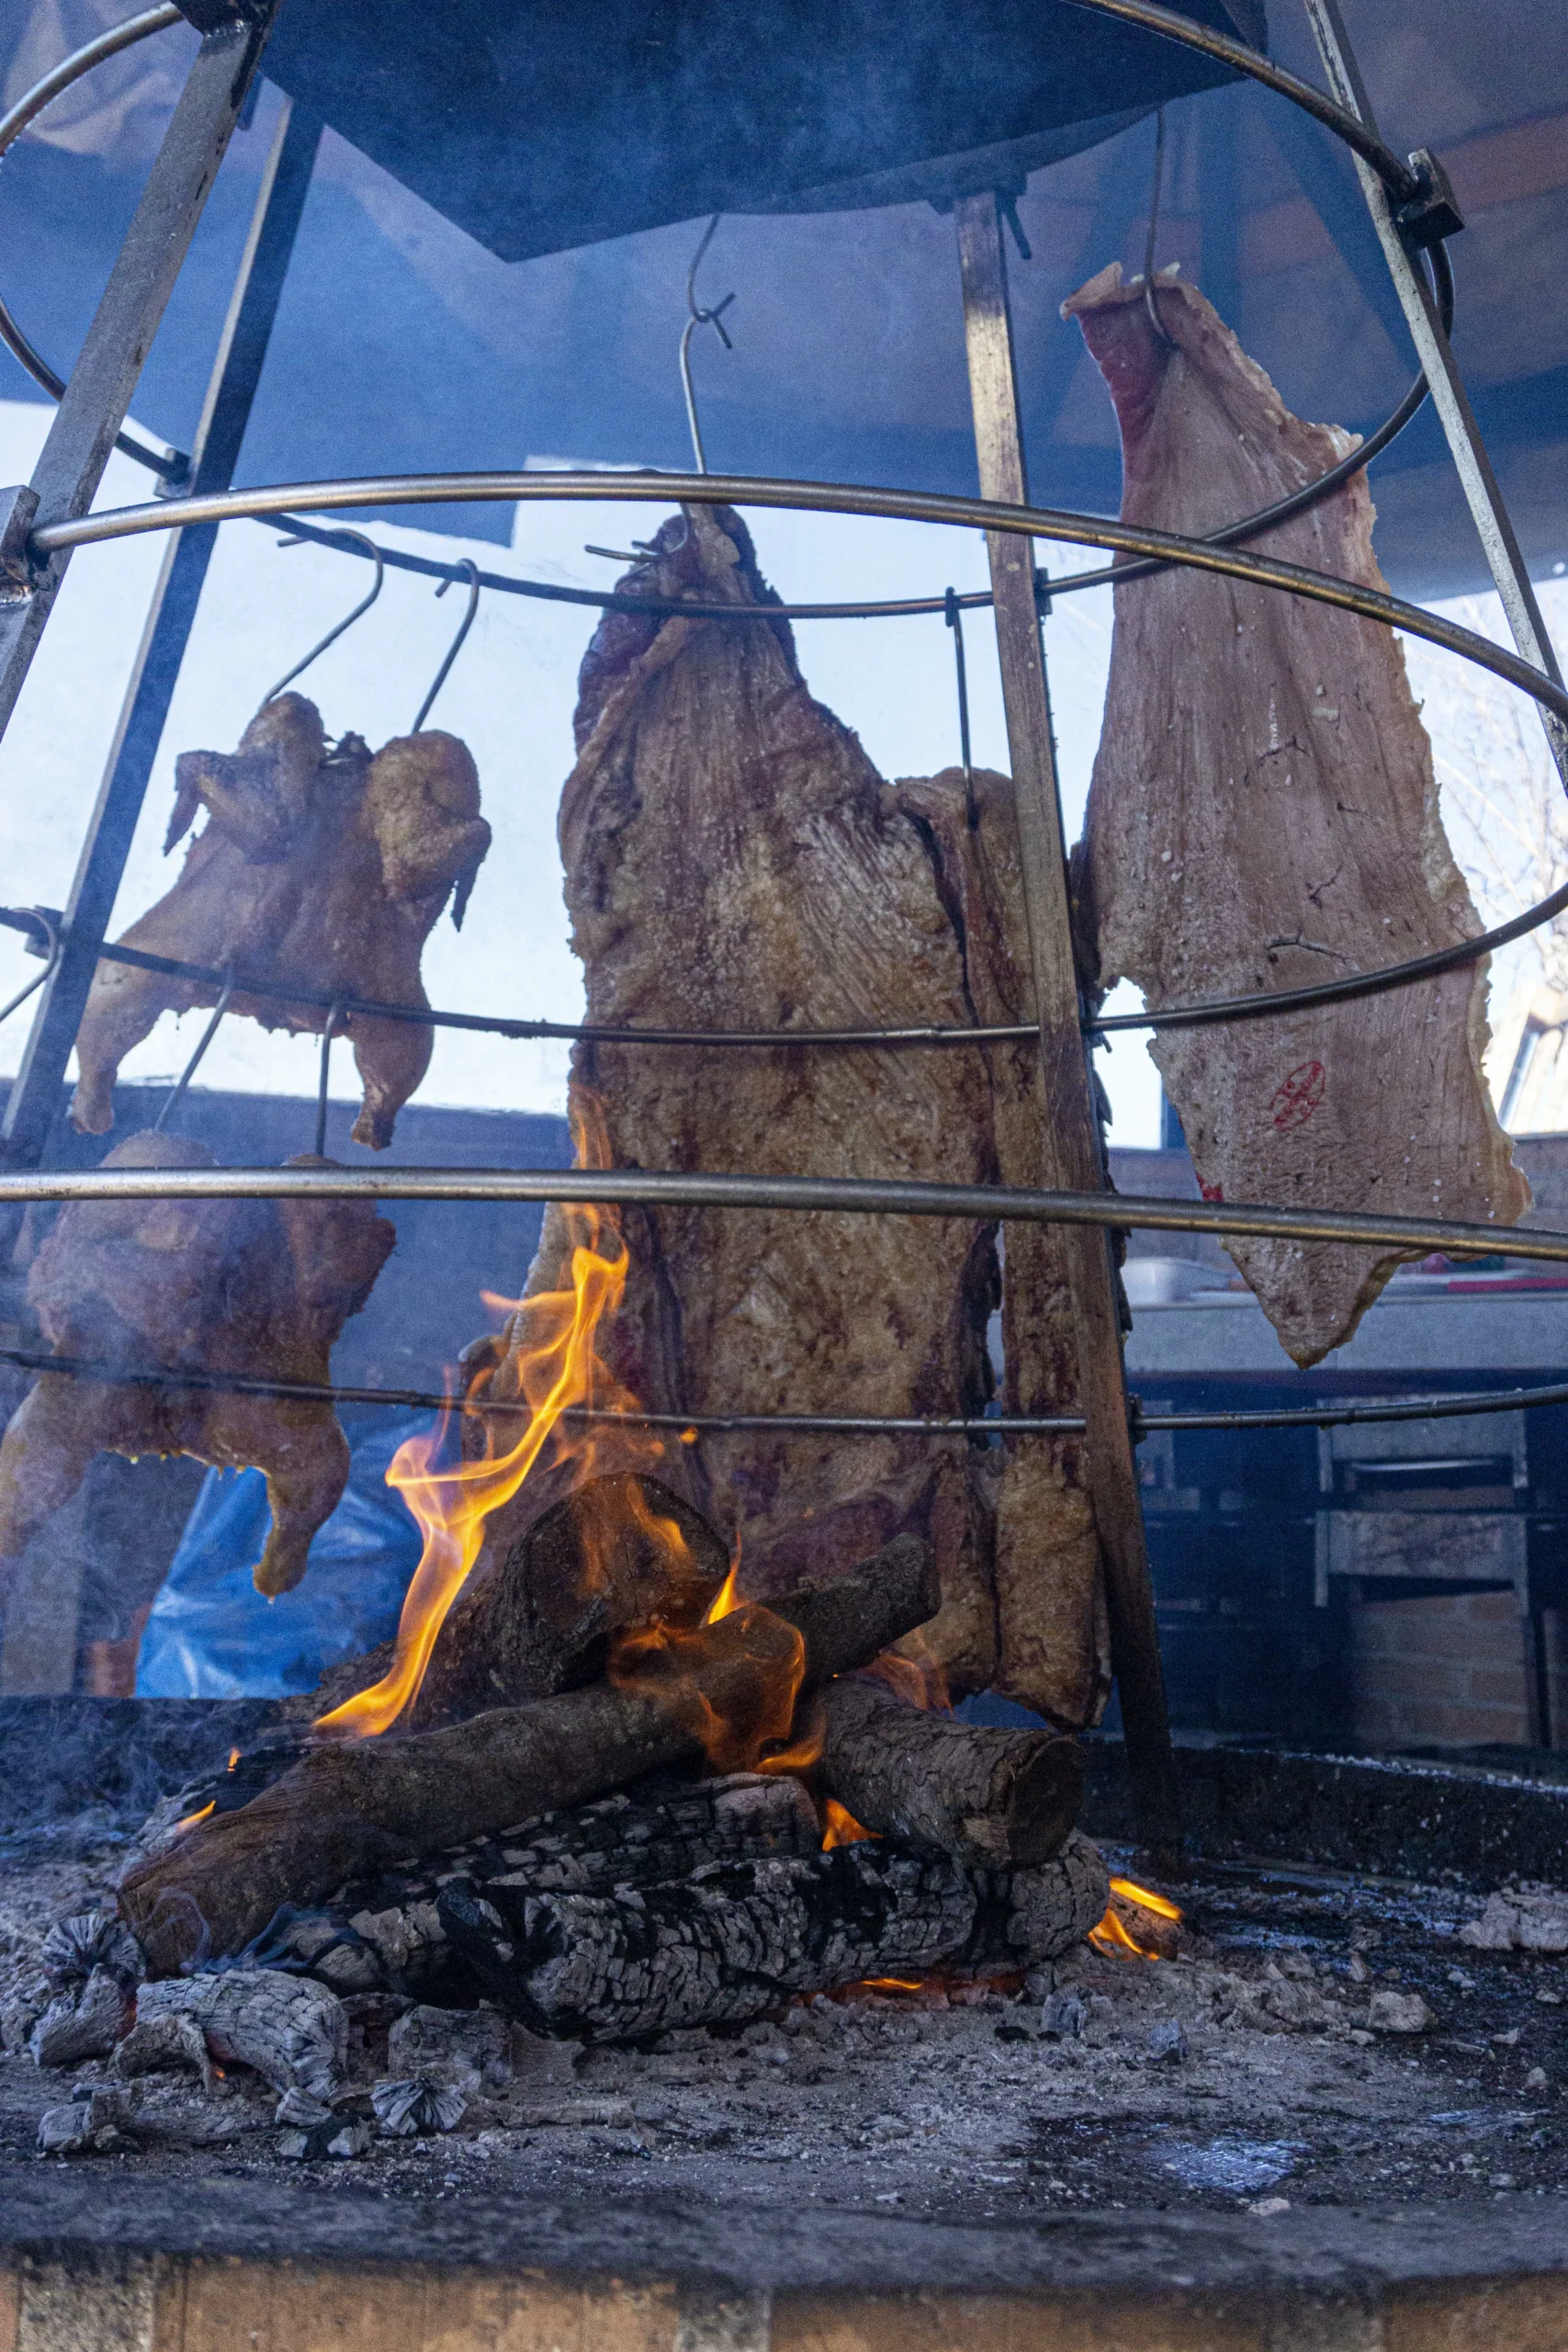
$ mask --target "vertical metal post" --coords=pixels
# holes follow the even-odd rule
[[[1071,936],[1067,874],[1035,586],[1032,543],[1011,534],[987,534],[997,633],[1021,841],[1021,861],[1040,1032],[1043,1104],[1042,1182],[1047,1188],[1101,1190],[1108,1175]],[[1178,1794],[1124,1379],[1119,1306],[1110,1237],[1102,1230],[1071,1227],[1063,1233],[1076,1325],[1089,1471],[1104,1563],[1112,1647],[1139,1836],[1154,1854],[1174,1860],[1181,1843]],[[1028,503],[1001,221],[995,197],[961,198],[956,212],[971,393],[981,494],[998,502]]]
[[[169,298],[256,70],[274,12],[269,5],[255,24],[236,19],[205,34],[32,477],[38,526],[76,518],[90,509]],[[0,600],[0,734],[7,725],[69,562],[69,551],[52,556],[39,576]]]
[[[1359,153],[1354,160],[1364,195],[1466,498],[1517,649],[1523,657],[1559,684],[1562,675],[1522,555],[1458,367],[1423,272],[1404,239],[1383,183]],[[1375,119],[1337,0],[1304,0],[1332,94],[1340,105],[1375,130]],[[1540,709],[1541,722],[1564,786],[1568,789],[1568,729],[1558,717]]]
[[[60,1090],[138,822],[217,536],[217,526],[188,528],[170,538],[70,895],[62,959],[42,993],[25,1055],[0,1126],[0,1166],[38,1166],[58,1108]],[[321,121],[285,101],[263,178],[195,437],[189,488],[197,495],[230,487],[252,409],[321,135]]]

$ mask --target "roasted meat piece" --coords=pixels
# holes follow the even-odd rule
[[[1119,587],[1107,708],[1076,874],[1080,910],[1104,987],[1126,976],[1155,1007],[1223,995],[1285,990],[1411,959],[1475,935],[1481,927],[1443,831],[1431,757],[1396,639],[1385,628],[1316,602],[1181,568]],[[1483,1077],[1487,983],[1483,963],[1394,992],[1299,1013],[1157,1035],[1150,1049],[1181,1119],[1206,1198],[1513,1222],[1529,1203]],[[1110,387],[1122,430],[1124,520],[1198,535],[1270,503],[1331,467],[1353,444],[1339,429],[1301,422],[1196,289],[1166,274],[1155,295],[1169,345],[1155,334],[1141,280],[1125,287],[1114,263],[1067,301]],[[1295,1362],[1307,1366],[1349,1337],[1401,1255],[1382,1248],[1236,1240],[1227,1245]],[[1371,539],[1374,510],[1363,475],[1251,544],[1259,552],[1383,590]]]
[[[358,736],[345,735],[329,755],[317,707],[290,692],[262,706],[232,755],[190,752],[176,762],[176,799],[164,847],[172,850],[205,807],[209,816],[173,888],[129,929],[119,944],[320,992],[425,1008],[420,953],[449,898],[457,925],[490,842],[473,759],[461,741],[436,729],[392,741],[373,757]],[[72,1124],[89,1134],[112,1126],[112,1090],[120,1062],[165,1011],[215,1003],[212,987],[105,961],[95,976],[76,1046],[80,1076],[71,1110]],[[365,1096],[353,1137],[378,1150],[390,1143],[396,1114],[424,1076],[434,1040],[428,1025],[350,1014],[336,1025],[353,1043]],[[270,1026],[321,1033],[327,1011],[236,992],[230,1007]]]
[[[29,1270],[27,1296],[55,1354],[92,1360],[321,1384],[329,1378],[330,1351],[348,1317],[363,1306],[396,1238],[395,1227],[361,1203],[168,1200],[80,1203],[65,1207]],[[42,1374],[0,1440],[0,1583],[36,1533],[75,1490],[95,1453],[185,1454],[221,1467],[259,1466],[266,1476],[273,1524],[254,1579],[270,1596],[291,1589],[305,1573],[310,1543],[342,1498],[350,1467],[347,1443],[331,1405]],[[130,1137],[108,1154],[104,1166],[186,1169],[215,1165],[201,1145],[152,1131]],[[290,1166],[333,1165],[307,1157]]]
[[[881,1026],[1013,1017],[1028,994],[1009,783],[984,777],[973,831],[959,775],[891,786],[877,775],[853,734],[808,695],[783,618],[734,623],[608,615],[583,662],[577,724],[580,758],[562,796],[560,834],[574,945],[585,967],[590,1023],[703,1029]],[[631,1393],[658,1410],[909,1416],[982,1411],[991,1387],[986,1325],[1001,1292],[995,1229],[962,1221],[672,1209],[621,1214],[630,1262],[624,1306],[601,1347]],[[849,1567],[902,1529],[930,1533],[942,1566],[944,1610],[928,1634],[958,1689],[999,1684],[1066,1723],[1091,1721],[1103,1696],[1096,1544],[1074,1450],[1029,1441],[1008,1451],[924,1436],[761,1432],[706,1435],[660,1470],[740,1545],[742,1591],[761,1596],[808,1575]],[[611,1165],[981,1182],[1037,1178],[1038,1090],[1029,1049],[681,1049],[585,1044],[575,1056],[575,1085],[601,1103]],[[1069,1410],[1077,1376],[1059,1265],[1048,1238],[1008,1235],[1009,1400]],[[768,599],[744,525],[730,510],[696,506],[668,521],[622,587],[658,597],[753,603]],[[530,1290],[566,1286],[570,1217],[550,1212]],[[536,1504],[527,1486],[488,1528],[485,1560],[501,1558]],[[490,1393],[508,1393],[504,1357]]]

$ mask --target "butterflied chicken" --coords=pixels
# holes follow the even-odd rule
[[[328,1381],[331,1349],[348,1317],[363,1306],[396,1238],[395,1227],[361,1203],[167,1200],[79,1203],[65,1207],[28,1271],[28,1299],[54,1353],[101,1362],[320,1384]],[[273,1523],[254,1581],[269,1596],[291,1589],[305,1573],[310,1542],[341,1499],[350,1467],[347,1443],[331,1404],[115,1382],[44,1372],[0,1440],[0,1577],[76,1488],[95,1453],[187,1455],[220,1467],[258,1466],[265,1474]],[[210,1153],[195,1142],[151,1131],[130,1138],[108,1154],[104,1166],[186,1169],[214,1166]],[[333,1165],[307,1157],[291,1166]]]
[[[1444,835],[1430,752],[1395,638],[1384,628],[1318,603],[1181,568],[1120,587],[1104,726],[1076,872],[1079,904],[1104,987],[1126,976],[1155,1007],[1220,995],[1282,991],[1404,961],[1476,935],[1481,926]],[[1157,1035],[1151,1051],[1178,1109],[1206,1198],[1513,1222],[1529,1203],[1483,1078],[1487,978],[1478,964],[1399,991],[1298,1013]],[[1168,274],[1156,282],[1167,345],[1154,333],[1142,280],[1125,287],[1114,264],[1067,301],[1112,392],[1123,444],[1122,519],[1196,535],[1265,506],[1324,472],[1354,445],[1341,430],[1295,418],[1201,293]],[[1292,1356],[1306,1366],[1348,1338],[1399,1260],[1386,1249],[1238,1240],[1227,1244]],[[1375,510],[1362,475],[1251,545],[1257,551],[1383,590],[1371,539]]]
[[[784,620],[730,622],[607,616],[584,661],[576,725],[580,753],[559,811],[566,893],[592,1024],[720,1029],[957,1024],[1013,1016],[1027,995],[1009,784],[984,777],[974,831],[958,775],[890,787],[849,729],[808,695]],[[622,1213],[630,1261],[625,1305],[603,1347],[628,1390],[657,1410],[908,1416],[981,1411],[991,1385],[985,1332],[1000,1287],[994,1230],[961,1221],[671,1209]],[[849,1566],[903,1528],[930,1532],[942,1566],[944,1609],[928,1634],[961,1689],[993,1679],[1066,1723],[1092,1720],[1103,1693],[1096,1540],[1074,1450],[1029,1442],[1001,1451],[911,1435],[760,1433],[709,1435],[683,1453],[694,1499],[740,1545],[742,1590],[763,1596],[801,1576]],[[576,1055],[575,1082],[601,1102],[612,1165],[962,1181],[1027,1180],[1040,1116],[1028,1050],[824,1048],[696,1049],[586,1045]],[[768,599],[743,523],[728,509],[695,507],[668,521],[623,587],[660,598],[755,603]],[[1009,1400],[1070,1410],[1076,1366],[1062,1336],[1063,1284],[1050,1243],[1009,1234]],[[530,1289],[563,1287],[570,1220],[551,1212]],[[497,1558],[532,1507],[526,1487],[487,1531],[486,1555]]]
[[[304,696],[288,692],[265,704],[247,727],[236,754],[188,752],[176,762],[176,796],[164,854],[208,811],[174,888],[126,932],[119,944],[282,985],[424,1008],[421,950],[449,899],[458,927],[491,832],[479,812],[479,775],[465,744],[438,729],[392,741],[373,757],[361,739],[348,734],[329,752],[318,708]],[[105,961],[95,976],[76,1045],[80,1077],[70,1111],[73,1125],[102,1134],[113,1125],[112,1090],[122,1057],[151,1031],[163,1011],[215,1003],[212,987]],[[352,1041],[365,1094],[353,1137],[377,1149],[389,1144],[397,1114],[425,1075],[434,1036],[425,1024],[348,1014],[335,1027]],[[321,1033],[328,1010],[236,991],[229,1007],[269,1026]]]

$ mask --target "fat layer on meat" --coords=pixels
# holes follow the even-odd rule
[[[332,1348],[349,1315],[362,1307],[396,1238],[395,1227],[360,1202],[170,1200],[75,1203],[65,1207],[28,1270],[28,1299],[54,1353],[101,1362],[325,1384]],[[43,1373],[0,1440],[0,1596],[7,1568],[78,1487],[96,1452],[190,1456],[219,1467],[258,1466],[265,1474],[272,1523],[254,1580],[269,1596],[291,1589],[305,1573],[310,1543],[342,1498],[349,1470],[348,1446],[331,1404]],[[107,1156],[106,1168],[211,1168],[213,1156],[197,1142],[152,1131],[130,1137]],[[309,1155],[288,1165],[321,1168],[336,1164]]]
[[[188,752],[176,762],[176,796],[164,854],[208,811],[175,887],[128,930],[119,944],[285,985],[425,1009],[420,966],[423,944],[450,898],[457,925],[491,835],[479,812],[479,775],[465,744],[438,729],[392,741],[373,757],[360,738],[346,735],[329,756],[317,707],[291,692],[265,703],[248,725],[235,754]],[[78,1130],[104,1134],[113,1124],[112,1090],[123,1057],[151,1031],[163,1011],[216,1003],[213,987],[105,961],[97,967],[77,1041],[80,1077],[69,1114]],[[365,1093],[353,1138],[376,1149],[390,1143],[396,1114],[425,1075],[434,1041],[428,1025],[351,1013],[335,1025],[352,1043]],[[229,1007],[268,1026],[321,1033],[328,1011],[237,991]]]
[[[1156,1007],[1220,995],[1280,991],[1404,961],[1476,935],[1481,927],[1442,828],[1432,762],[1398,643],[1387,628],[1322,604],[1180,567],[1118,589],[1109,695],[1076,874],[1080,915],[1104,986],[1128,977]],[[1483,963],[1382,996],[1271,1018],[1157,1035],[1150,1050],[1177,1108],[1206,1198],[1512,1223],[1529,1204],[1529,1186],[1512,1165],[1483,1073],[1487,983]],[[1169,346],[1155,336],[1141,280],[1125,287],[1114,263],[1067,301],[1107,381],[1122,428],[1124,520],[1198,535],[1266,505],[1316,477],[1354,446],[1340,429],[1299,421],[1198,290],[1167,273],[1156,293]],[[1401,1257],[1385,1248],[1235,1240],[1226,1244],[1292,1357],[1306,1366],[1348,1338]],[[1251,543],[1257,551],[1383,590],[1371,539],[1375,509],[1359,474],[1329,498]]]
[[[1028,994],[1013,945],[1021,932],[1009,784],[980,778],[978,830],[970,831],[958,775],[889,786],[850,730],[807,693],[784,619],[731,623],[608,615],[583,662],[577,724],[580,756],[560,804],[566,893],[592,1024],[698,1028],[866,1027],[1006,1018]],[[961,1221],[671,1209],[623,1214],[631,1262],[624,1307],[605,1344],[627,1389],[660,1410],[940,1416],[982,1410],[992,1385],[986,1328],[1000,1295],[995,1229]],[[1104,1693],[1097,1547],[1074,1449],[1032,1441],[1001,1451],[919,1435],[709,1434],[665,1469],[740,1547],[742,1589],[763,1596],[807,1574],[844,1568],[906,1527],[931,1534],[942,1568],[944,1607],[927,1636],[960,1689],[1001,1684],[1065,1723],[1092,1720]],[[610,1161],[619,1167],[1028,1182],[1033,1073],[1026,1049],[655,1048],[588,1042],[576,1052],[574,1085],[602,1104]],[[1008,1234],[1009,1402],[1071,1411],[1076,1374],[1059,1265],[1047,1240]],[[695,507],[669,521],[624,586],[634,594],[743,603],[767,599],[744,526],[728,509]],[[562,1287],[571,1217],[551,1210],[530,1289]],[[487,1533],[487,1554],[533,1509],[525,1490]]]

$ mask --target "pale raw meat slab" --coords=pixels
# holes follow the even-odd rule
[[[1285,990],[1404,961],[1475,935],[1481,927],[1442,828],[1431,756],[1395,637],[1382,626],[1311,601],[1183,568],[1120,587],[1104,726],[1074,875],[1085,938],[1097,949],[1100,986],[1130,978],[1153,1008],[1221,995]],[[1483,1078],[1487,979],[1483,963],[1391,994],[1296,1014],[1157,1035],[1150,1050],[1177,1107],[1206,1198],[1512,1223],[1529,1204]],[[1063,305],[1078,322],[1114,398],[1123,447],[1122,519],[1197,536],[1265,506],[1333,465],[1353,444],[1340,429],[1297,420],[1198,290],[1166,273],[1156,297],[1173,349],[1156,338],[1140,281],[1126,287],[1114,263]],[[1346,1340],[1400,1258],[1377,1247],[1236,1240],[1226,1244],[1292,1356],[1304,1367]],[[1363,476],[1253,543],[1256,551],[1385,590],[1371,545],[1374,508]]]

